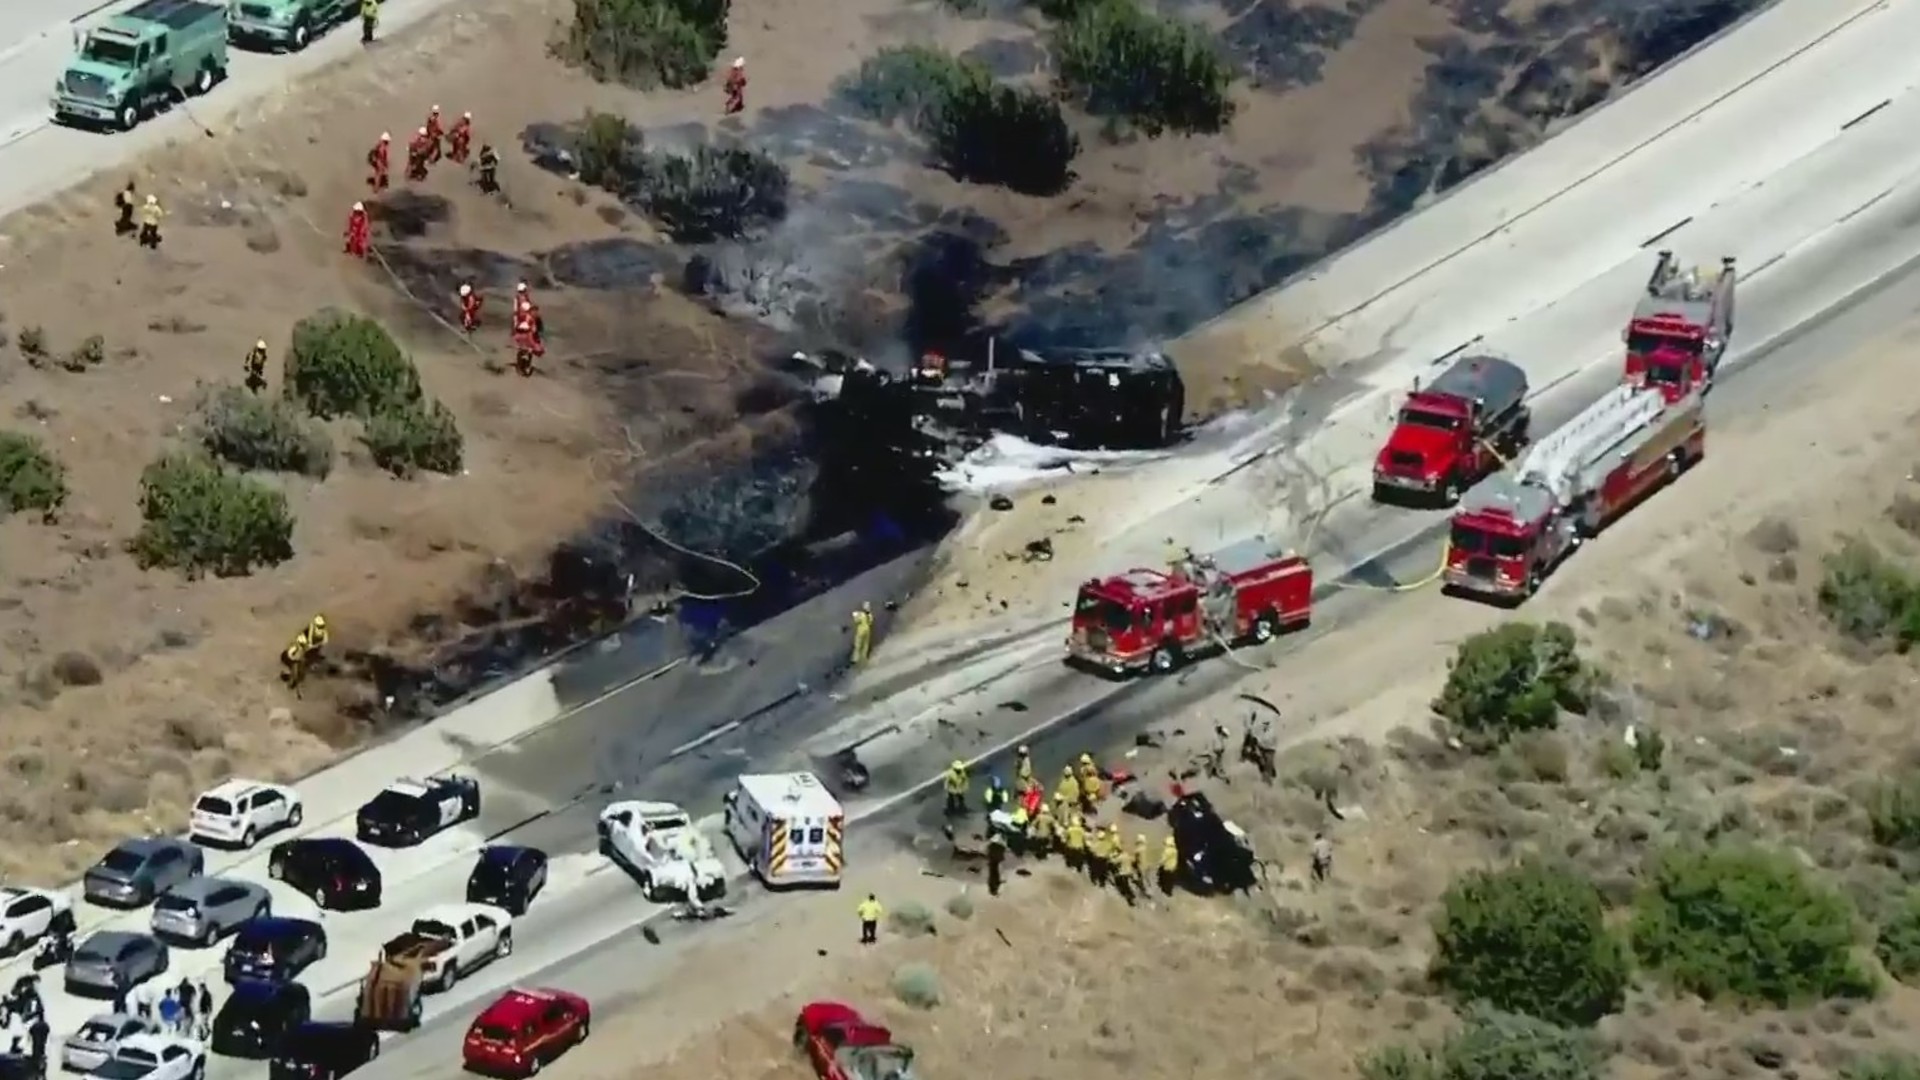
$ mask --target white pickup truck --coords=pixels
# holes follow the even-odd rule
[[[638,878],[644,896],[651,901],[697,899],[703,901],[717,899],[725,894],[727,873],[724,864],[718,859],[709,840],[695,826],[686,811],[673,803],[625,801],[608,805],[598,817],[599,850]]]
[[[387,942],[382,955],[389,963],[412,963],[419,967],[421,988],[428,991],[444,991],[453,987],[460,977],[512,952],[511,916],[503,909],[488,904],[467,903],[435,906],[416,918],[410,929]]]

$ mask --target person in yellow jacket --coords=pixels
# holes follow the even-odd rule
[[[1016,803],[1008,815],[1008,826],[1006,830],[1006,844],[1014,854],[1023,854],[1026,850],[1030,818],[1024,806]],[[996,836],[999,831],[993,830]]]
[[[1171,896],[1176,885],[1180,863],[1180,855],[1175,837],[1171,833],[1163,840],[1158,867],[1158,884],[1163,894]]]
[[[330,629],[324,614],[317,614],[311,618],[306,631],[310,655],[317,654],[330,643]]]
[[[1099,769],[1089,754],[1082,754],[1079,761],[1079,799],[1083,809],[1090,812],[1096,808],[1103,794],[1103,779]]]
[[[308,662],[309,644],[305,631],[301,631],[283,650],[280,656],[282,672],[281,677],[288,687],[297,694],[306,674]]]
[[[156,196],[148,194],[139,210],[139,230],[137,240],[141,247],[157,250],[161,243],[160,224],[166,214]]]
[[[1151,850],[1149,838],[1143,833],[1137,836],[1133,854],[1133,861],[1138,878],[1144,889],[1144,885],[1149,868],[1154,865],[1151,859]]]
[[[1130,905],[1135,901],[1138,869],[1133,852],[1129,849],[1116,827],[1110,832],[1110,841],[1113,853],[1111,870],[1114,887]]]
[[[1055,796],[1055,804],[1073,805],[1079,803],[1080,793],[1080,784],[1073,767],[1070,765],[1063,767],[1062,777],[1056,789]]]
[[[1044,858],[1051,853],[1054,844],[1057,822],[1047,804],[1043,802],[1028,824],[1026,850],[1036,858]]]
[[[1086,864],[1087,846],[1086,828],[1084,821],[1077,813],[1068,819],[1063,832],[1062,842],[1065,859],[1070,869],[1078,871]]]
[[[968,770],[964,761],[956,759],[951,764],[944,777],[943,786],[945,794],[945,814],[950,817],[964,816],[966,812],[966,800],[969,784]]]
[[[1087,867],[1092,882],[1096,887],[1105,886],[1110,876],[1112,853],[1107,834],[1096,826],[1089,832],[1087,844]]]
[[[864,945],[873,944],[877,939],[877,926],[885,911],[875,895],[870,893],[857,905],[856,913],[860,923],[860,943]]]
[[[1015,778],[1017,786],[1023,791],[1029,786],[1037,783],[1037,777],[1033,764],[1029,747],[1023,745],[1018,747],[1016,755]]]
[[[851,663],[857,666],[865,663],[871,654],[874,619],[870,603],[863,602],[860,608],[852,613],[852,644]]]
[[[372,44],[374,40],[380,12],[380,0],[360,0],[359,9],[361,24],[361,42],[363,46]]]

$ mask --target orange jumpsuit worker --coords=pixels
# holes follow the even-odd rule
[[[390,152],[391,134],[383,132],[376,144],[367,154],[366,160],[370,170],[368,181],[369,188],[376,193],[388,190],[390,175]]]
[[[415,135],[410,141],[407,148],[407,180],[416,182],[426,180],[428,175],[428,144],[427,129],[423,127],[417,130]]]
[[[472,112],[464,112],[460,118],[454,122],[447,134],[449,146],[448,155],[449,159],[457,164],[465,163],[469,155],[472,135]]]
[[[744,69],[745,63],[744,58],[736,58],[732,63],[730,70],[724,82],[725,101],[724,114],[730,116],[744,111],[744,94],[748,80]]]
[[[428,163],[437,163],[442,157],[441,142],[444,134],[440,106],[434,104],[426,118],[423,130],[428,140]]]
[[[370,227],[369,216],[363,202],[355,202],[351,208],[345,229],[344,252],[349,255],[364,258],[368,255]]]
[[[540,317],[537,309],[529,304],[516,312],[513,323],[512,336],[515,349],[515,370],[524,377],[532,376],[534,360],[544,355],[544,347],[540,327]]]
[[[458,294],[462,330],[470,334],[478,328],[480,323],[483,299],[470,284],[464,283],[459,287]]]

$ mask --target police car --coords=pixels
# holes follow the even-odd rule
[[[357,838],[364,842],[394,847],[419,844],[447,827],[477,817],[480,810],[480,791],[477,779],[452,775],[425,779],[405,779],[394,782],[359,809],[356,819]]]

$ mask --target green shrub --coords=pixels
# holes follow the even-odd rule
[[[624,191],[627,176],[641,168],[644,152],[643,133],[619,115],[588,109],[584,116],[573,149],[575,165],[582,182],[620,194]]]
[[[95,334],[86,338],[62,360],[61,365],[67,371],[77,373],[84,372],[103,363],[105,359],[105,344],[103,335]]]
[[[893,929],[908,936],[920,936],[933,933],[935,929],[935,915],[929,908],[917,902],[909,901],[890,911],[887,920]]]
[[[647,90],[659,86],[677,89],[694,86],[709,77],[714,61],[726,44],[730,0],[574,0],[573,19],[553,49],[560,58],[585,69],[595,79]]]
[[[1358,1071],[1365,1080],[1598,1080],[1603,1062],[1602,1051],[1587,1035],[1528,1016],[1506,1013],[1481,1004],[1469,1008],[1460,1027],[1435,1048],[1389,1047],[1360,1061]]]
[[[1448,680],[1431,708],[1460,732],[1488,743],[1500,743],[1518,733],[1555,727],[1560,710],[1584,711],[1590,699],[1595,673],[1579,659],[1573,631],[1562,623],[1549,623],[1543,626],[1517,621],[1472,636],[1461,644],[1450,664]]]
[[[1920,640],[1920,583],[1863,540],[1853,539],[1823,559],[1823,577],[1816,596],[1820,609],[1841,633],[1863,643],[1890,642],[1904,649]]]
[[[1677,989],[1706,999],[1769,1003],[1781,1007],[1819,999],[1868,996],[1875,990],[1872,978],[1854,959],[1854,913],[1844,897],[1811,881],[1801,863],[1788,856],[1751,848],[1670,851],[1657,861],[1653,875],[1636,902],[1631,925],[1632,946],[1644,965]]]
[[[1436,951],[1429,971],[1435,982],[1463,1002],[1482,1001],[1508,1012],[1523,1012],[1563,1026],[1590,1025],[1621,1007],[1630,976],[1627,951],[1607,926],[1602,896],[1590,881],[1569,870],[1530,860],[1505,870],[1470,872],[1447,888],[1435,923]]]
[[[1079,145],[1054,99],[1032,90],[999,84],[982,64],[921,45],[887,48],[864,61],[858,70],[838,83],[837,95],[863,114],[882,123],[904,122],[927,140],[938,164],[961,181],[1004,186],[1020,192],[1041,195],[1054,194],[1066,186]]]
[[[460,473],[463,465],[464,441],[453,412],[436,399],[390,408],[377,414],[366,423],[362,439],[376,464],[397,476],[408,477],[421,470],[451,475]]]
[[[1896,910],[1888,916],[1878,930],[1875,941],[1875,953],[1889,975],[1903,983],[1912,985],[1920,982],[1920,891],[1910,891]]]
[[[284,395],[323,419],[352,414],[366,419],[386,409],[419,401],[422,392],[416,368],[384,328],[372,319],[327,308],[295,324],[291,348],[284,363]]]
[[[63,465],[47,451],[42,441],[33,435],[11,432],[0,432],[0,518],[22,511],[35,510],[50,520],[69,496]]]
[[[1153,13],[1131,0],[1103,0],[1079,5],[1070,19],[1055,29],[1053,49],[1061,79],[1091,114],[1122,119],[1151,138],[1168,131],[1209,134],[1222,130],[1232,119],[1235,107],[1228,94],[1233,75],[1203,27]]]
[[[1870,833],[1874,842],[1884,847],[1904,849],[1920,849],[1920,772],[1909,771],[1898,777],[1881,781],[1872,791],[1867,808]]]
[[[954,895],[947,900],[945,907],[949,914],[957,919],[964,920],[970,919],[975,914],[975,906],[971,897],[963,892]]]
[[[942,1000],[940,985],[937,973],[924,964],[908,964],[895,971],[891,985],[896,998],[908,1006],[923,1010],[929,1010],[939,1005]]]
[[[140,483],[143,524],[130,546],[141,567],[165,567],[181,571],[190,578],[209,572],[221,577],[247,575],[255,565],[271,566],[290,558],[293,521],[284,494],[252,478],[222,469],[216,462],[200,457],[176,452],[165,455],[145,468]]]
[[[288,402],[266,398],[237,386],[220,387],[203,405],[198,420],[198,439],[206,450],[216,457],[242,469],[297,473],[322,480],[330,473],[335,454],[327,431],[310,421]]]
[[[1840,1070],[1841,1080],[1920,1080],[1920,1059],[1908,1054],[1898,1053],[1888,1053],[1851,1062]]]
[[[762,151],[745,147],[700,145],[689,154],[655,153],[646,155],[646,165],[638,179],[637,201],[678,244],[697,244],[744,237],[763,224],[783,219],[786,214],[791,180],[786,168]]]

